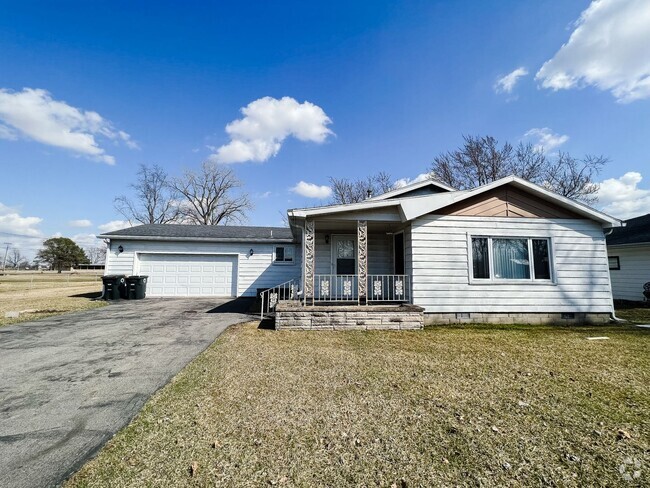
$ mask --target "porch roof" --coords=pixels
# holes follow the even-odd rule
[[[619,227],[624,225],[622,221],[592,208],[585,204],[572,200],[515,176],[509,176],[471,190],[464,190],[450,191],[422,196],[398,197],[381,200],[369,199],[358,203],[308,208],[294,209],[288,211],[289,220],[294,222],[298,219],[329,216],[339,216],[351,213],[358,213],[361,220],[373,220],[372,212],[381,209],[391,209],[396,210],[401,222],[407,222],[419,217],[505,185],[511,185],[566,209],[586,218],[599,222],[604,227]]]

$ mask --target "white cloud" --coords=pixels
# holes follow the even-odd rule
[[[99,225],[98,228],[101,232],[105,233],[106,232],[110,232],[127,228],[132,227],[132,225],[129,221],[121,220],[115,220]]]
[[[629,102],[639,99],[650,97],[650,2],[646,0],[594,0],[586,10],[582,12],[567,43],[562,46],[552,59],[548,60],[537,73],[536,77],[543,87],[555,90],[577,88],[592,85],[602,90],[608,90],[621,102]]]
[[[30,259],[34,256],[40,247],[43,239],[42,233],[38,227],[43,219],[33,216],[23,217],[20,213],[18,209],[10,207],[0,203],[0,241],[4,252],[5,243],[9,243],[11,247],[19,249],[21,253],[25,255]]]
[[[321,186],[314,184],[301,181],[291,188],[291,191],[305,197],[312,198],[323,199],[328,198],[332,194],[332,190],[329,186],[325,185]]]
[[[552,151],[569,140],[569,135],[562,135],[555,133],[548,127],[543,128],[535,128],[531,129],[524,134],[524,139],[527,139],[531,141],[535,149],[543,151],[547,153]]]
[[[519,67],[514,70],[510,73],[498,79],[497,80],[494,86],[494,90],[498,93],[505,93],[510,94],[514,89],[520,78],[524,77],[528,74],[528,70],[523,67]]]
[[[11,140],[17,140],[17,134],[11,128],[6,126],[2,124],[0,124],[0,139]]]
[[[633,217],[650,213],[650,189],[644,189],[637,187],[643,178],[641,174],[637,172],[629,172],[618,178],[613,178],[607,179],[600,183],[598,194],[598,205],[604,212],[621,219],[628,219]]]
[[[32,237],[40,237],[41,233],[37,227],[42,221],[42,219],[38,217],[25,217],[21,216],[18,210],[0,203],[0,233],[10,236],[14,235]]]
[[[82,248],[89,248],[99,246],[103,243],[101,240],[97,238],[95,234],[90,233],[88,234],[77,234],[72,236],[71,238],[76,244]]]
[[[397,189],[401,188],[409,184],[420,182],[429,179],[429,173],[422,173],[412,179],[406,177],[399,179],[394,183],[394,187]]]
[[[85,111],[69,105],[65,102],[54,100],[48,91],[41,89],[24,88],[22,92],[15,92],[5,89],[0,89],[0,119],[3,123],[0,127],[0,137],[14,141],[19,135],[47,145],[63,148],[92,159],[109,164],[115,164],[115,158],[107,153],[99,144],[96,138],[101,137],[117,142],[121,141],[131,148],[137,148],[137,145],[126,132],[115,129],[109,121],[101,117],[97,112]]]
[[[292,136],[299,140],[318,143],[323,143],[332,132],[327,126],[331,124],[331,120],[320,107],[307,101],[300,103],[290,97],[284,97],[280,100],[270,97],[264,97],[252,102],[241,110],[244,117],[229,123],[226,127],[226,131],[231,139],[230,143],[221,146],[210,156],[210,160],[219,163],[237,163],[249,161],[264,162],[277,154],[286,138]]]
[[[88,227],[92,226],[92,222],[90,220],[86,219],[80,219],[76,220],[72,220],[67,223],[71,227],[80,227],[78,228]]]

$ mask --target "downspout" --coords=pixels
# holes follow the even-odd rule
[[[612,291],[611,307],[611,311],[610,316],[612,321],[619,323],[626,323],[627,321],[623,319],[616,317],[614,304],[613,293],[611,282],[611,275],[608,269],[608,278],[610,287],[610,291]],[[605,238],[613,233],[614,227],[611,227],[608,231],[604,233]],[[607,246],[606,249],[607,252]]]

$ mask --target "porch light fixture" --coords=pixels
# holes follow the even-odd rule
[[[124,250],[123,246],[121,244],[118,248],[118,253],[122,253]]]
[[[252,257],[254,253],[254,250],[251,248],[249,251],[249,257]]]

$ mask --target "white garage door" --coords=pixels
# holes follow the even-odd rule
[[[154,254],[140,254],[140,274],[149,276],[146,291],[147,296],[167,297],[182,296],[201,296],[230,297],[236,295],[236,256],[210,255]]]

